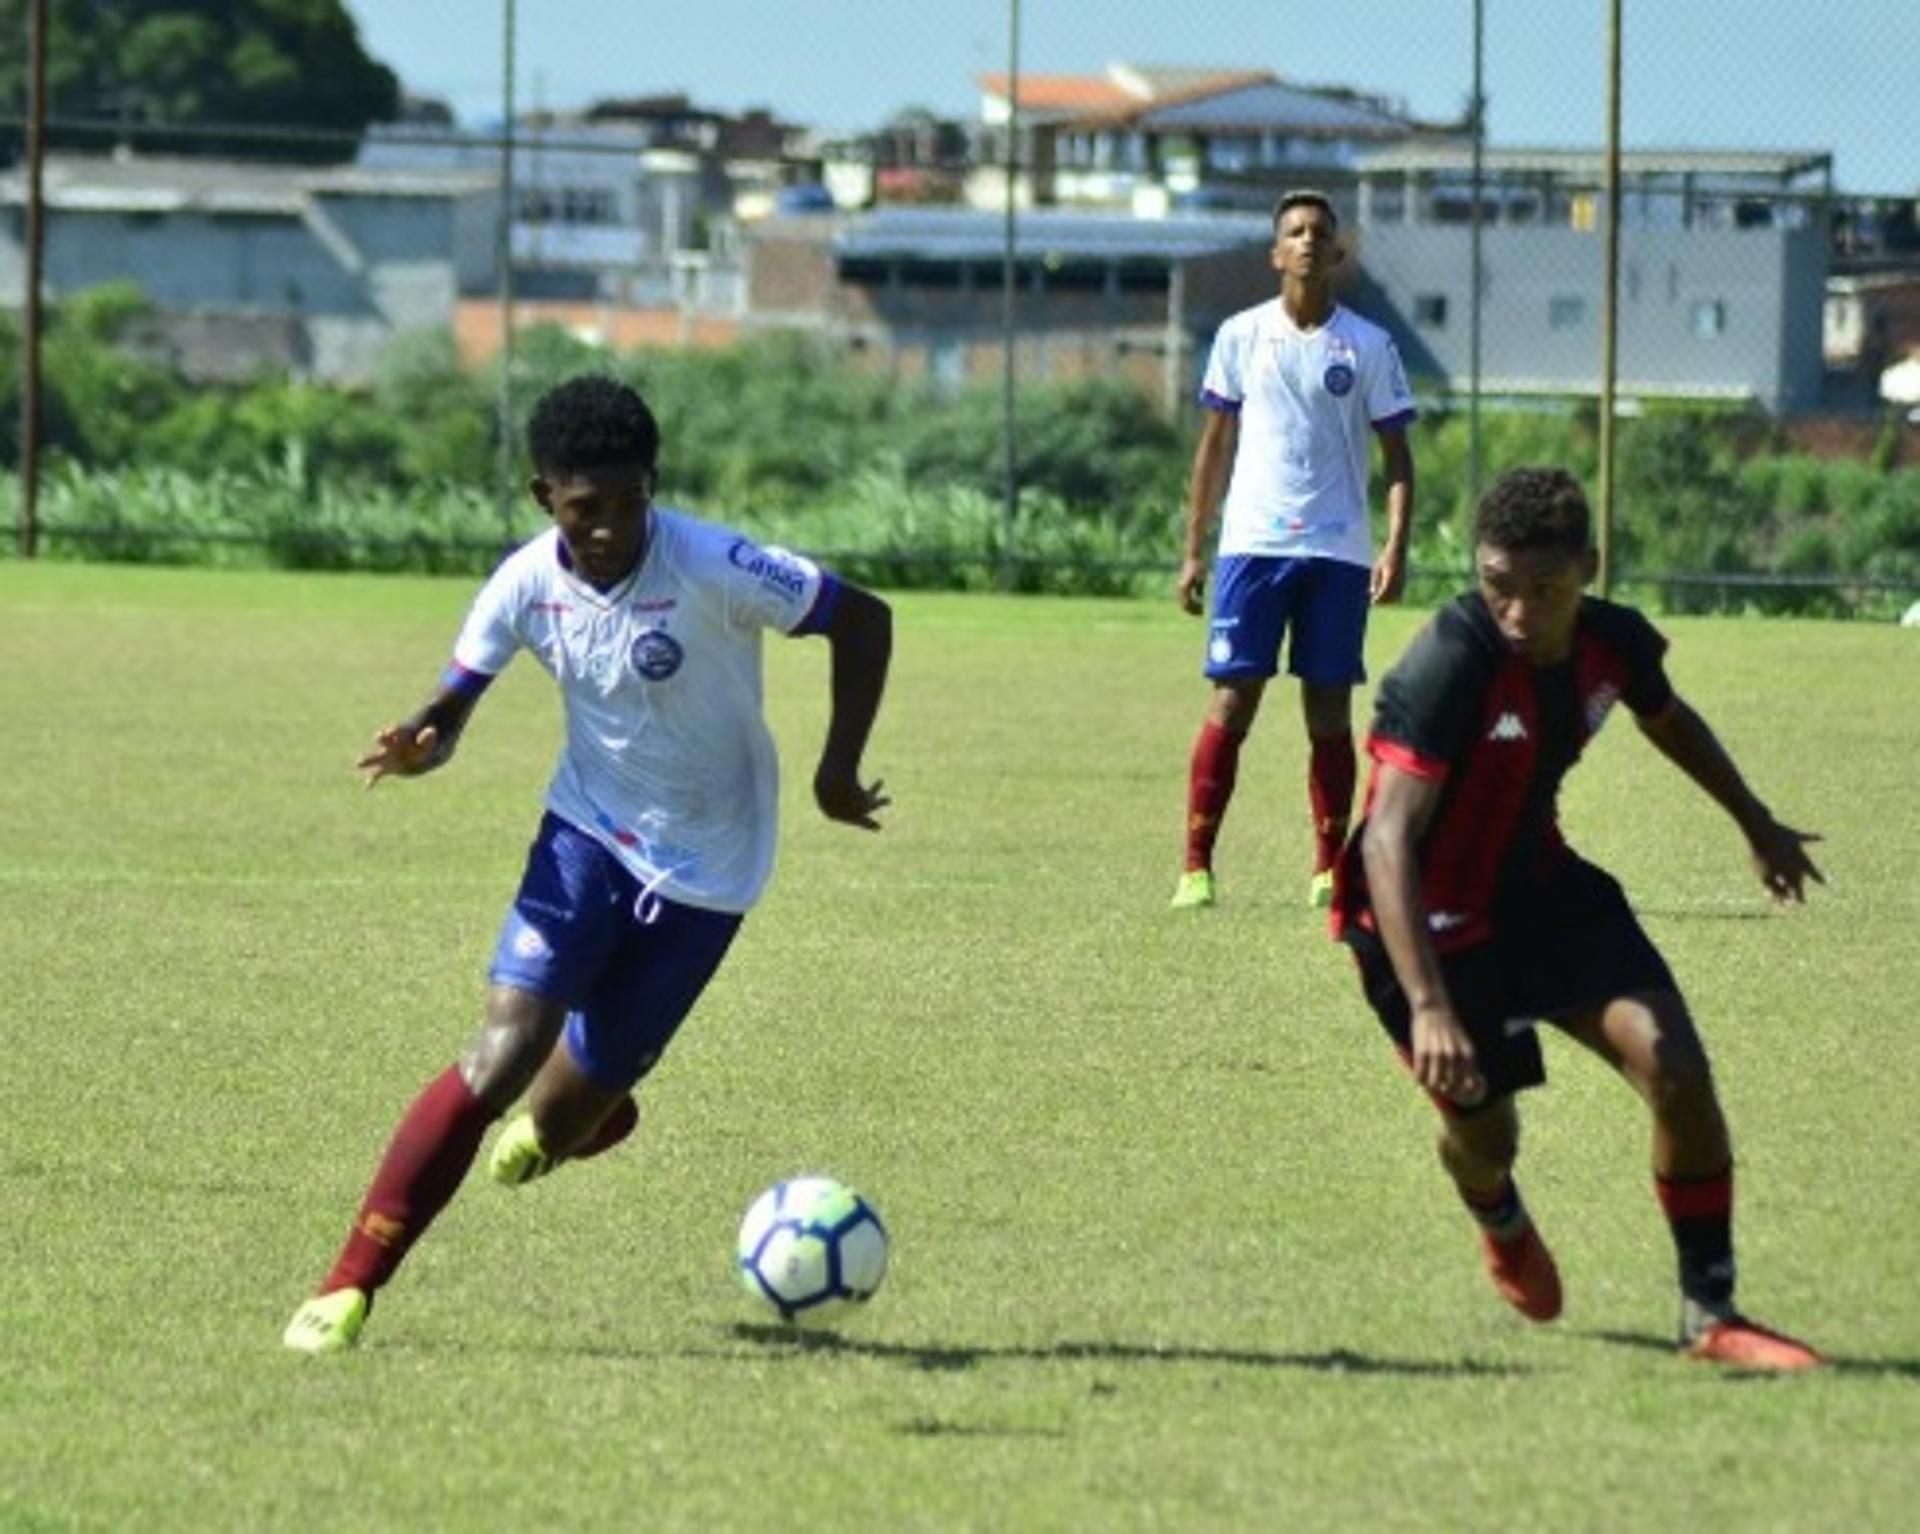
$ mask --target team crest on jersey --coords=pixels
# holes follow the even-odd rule
[[[1597,734],[1608,714],[1620,696],[1619,691],[1612,683],[1602,683],[1587,697],[1585,709],[1586,728],[1589,736]]]
[[[646,628],[633,641],[630,654],[634,669],[642,676],[651,681],[661,681],[671,677],[679,670],[684,658],[684,647],[666,631],[656,628]]]
[[[1323,378],[1324,384],[1329,393],[1337,397],[1343,397],[1350,393],[1355,383],[1355,373],[1353,368],[1345,362],[1334,362],[1326,368]]]

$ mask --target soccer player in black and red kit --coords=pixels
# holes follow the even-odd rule
[[[1726,810],[1743,832],[1762,883],[1777,900],[1802,900],[1806,880],[1821,880],[1805,848],[1815,838],[1777,822],[1699,715],[1674,691],[1662,664],[1665,641],[1638,611],[1584,594],[1595,570],[1587,503],[1577,482],[1562,470],[1523,467],[1500,476],[1478,504],[1474,529],[1477,588],[1437,614],[1382,683],[1368,749],[1373,761],[1363,820],[1344,850],[1337,876],[1333,931],[1355,951],[1366,995],[1412,1073],[1441,1109],[1440,1159],[1479,1226],[1487,1267],[1502,1296],[1533,1321],[1550,1321],[1561,1311],[1560,1277],[1511,1176],[1520,1137],[1514,1093],[1545,1081],[1535,1022],[1548,1022],[1598,1055],[1637,1089],[1651,1111],[1654,1185],[1676,1243],[1681,1294],[1680,1344],[1689,1356],[1751,1369],[1803,1369],[1821,1362],[1812,1348],[1744,1318],[1734,1306],[1732,1150],[1705,1051],[1669,968],[1632,913],[1616,880],[1569,849],[1557,826],[1557,787],[1616,701],[1625,704],[1646,738]]]

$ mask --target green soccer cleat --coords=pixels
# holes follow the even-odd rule
[[[1170,903],[1170,909],[1179,910],[1196,909],[1212,907],[1216,902],[1215,877],[1210,869],[1192,869],[1182,874]]]
[[[311,1356],[344,1352],[355,1344],[369,1314],[368,1294],[359,1288],[347,1287],[310,1298],[296,1312],[283,1334],[283,1345],[288,1348]]]
[[[508,1123],[497,1137],[489,1159],[489,1173],[494,1182],[507,1186],[519,1186],[545,1175],[556,1165],[556,1160],[548,1155],[542,1147],[531,1114],[523,1112]]]
[[[1328,909],[1332,906],[1334,877],[1331,869],[1314,872],[1310,881],[1307,903],[1310,909]]]

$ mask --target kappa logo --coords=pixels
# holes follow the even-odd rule
[[[1441,910],[1429,912],[1428,923],[1430,930],[1437,932],[1446,932],[1465,925],[1469,918],[1463,913]]]
[[[550,956],[552,950],[540,931],[529,925],[522,925],[512,941],[513,952],[521,958],[536,959]]]
[[[1223,632],[1214,636],[1210,642],[1208,649],[1209,660],[1216,665],[1224,665],[1233,659],[1233,645],[1230,637]]]
[[[1491,741],[1508,742],[1517,742],[1528,739],[1528,733],[1523,722],[1517,713],[1510,711],[1503,711],[1498,717],[1489,731],[1486,738]]]

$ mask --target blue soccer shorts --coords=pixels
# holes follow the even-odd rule
[[[1214,682],[1271,677],[1277,673],[1281,643],[1291,631],[1288,670],[1302,681],[1317,686],[1350,686],[1365,681],[1364,642],[1368,615],[1371,573],[1367,567],[1330,559],[1226,554],[1216,562],[1213,601],[1204,674]]]
[[[489,973],[490,981],[566,1003],[569,1008],[565,1036],[570,1053],[587,1078],[612,1091],[632,1085],[654,1066],[722,961],[743,918],[739,913],[708,911],[652,895],[610,850],[566,821],[548,813],[530,850],[521,886],[504,923]]]

